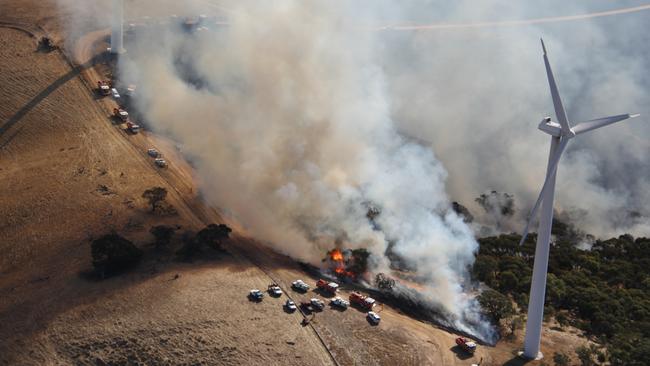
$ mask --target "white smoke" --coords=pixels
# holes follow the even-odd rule
[[[643,28],[641,20],[612,25],[606,20],[556,25],[432,32],[368,31],[368,25],[510,19],[582,13],[605,3],[573,4],[572,8],[495,0],[487,2],[395,1],[358,2],[338,1],[223,1],[215,8],[209,0],[184,1],[182,9],[172,10],[182,17],[225,8],[229,26],[189,35],[179,27],[140,30],[121,64],[121,80],[138,84],[137,104],[155,130],[179,140],[200,174],[203,194],[209,202],[232,212],[256,237],[297,258],[317,263],[335,242],[348,248],[365,247],[375,255],[374,270],[385,271],[390,261],[384,256],[388,247],[428,280],[431,289],[426,297],[448,315],[455,326],[489,338],[489,331],[477,328],[476,303],[463,289],[477,246],[471,231],[450,208],[448,193],[480,214],[472,200],[483,192],[495,189],[515,195],[519,220],[536,197],[543,178],[548,145],[547,137],[534,129],[542,117],[553,114],[537,38],[544,35],[570,118],[586,119],[604,114],[647,111],[648,83],[634,78],[644,67],[638,56],[644,52],[619,42],[615,35]],[[604,132],[575,141],[562,162],[558,178],[557,208],[572,215],[580,228],[598,235],[610,235],[622,230],[638,235],[648,233],[649,169],[643,162],[650,151],[646,140],[639,138],[648,129],[631,123],[616,127],[616,138]],[[161,13],[160,2],[127,3],[126,16]],[[366,218],[368,202],[381,208],[376,229]],[[630,49],[630,59],[619,55]],[[627,211],[638,211],[631,220]],[[567,14],[553,13],[564,8]]]
[[[535,127],[544,116],[554,116],[543,63],[539,38],[544,37],[569,118],[575,122],[607,115],[626,113],[642,113],[641,117],[581,136],[571,142],[559,168],[555,207],[581,229],[602,238],[627,233],[639,236],[650,235],[650,166],[647,162],[650,146],[646,137],[650,131],[649,116],[650,80],[646,71],[650,64],[650,50],[643,38],[650,16],[650,11],[636,13],[568,22],[499,27],[463,28],[445,31],[385,32],[383,62],[390,84],[390,98],[395,107],[393,112],[400,131],[428,142],[449,173],[448,192],[455,199],[468,206],[481,222],[491,222],[473,200],[481,193],[493,190],[513,194],[518,211],[511,222],[503,225],[506,230],[521,230],[526,215],[537,197],[544,177],[549,145],[548,136],[538,131]],[[597,12],[648,3],[639,1],[515,2],[494,0],[486,2],[464,1],[410,1],[407,10],[397,16],[417,24],[440,23],[464,23],[505,20],[520,20]],[[435,9],[435,15],[422,9]]]
[[[122,79],[138,82],[138,104],[156,130],[170,135],[183,144],[184,150],[193,160],[204,183],[201,191],[209,202],[229,209],[257,238],[270,242],[275,248],[304,261],[319,263],[325,252],[338,243],[347,248],[367,248],[374,256],[374,271],[387,271],[389,262],[385,255],[389,242],[393,243],[392,250],[429,281],[431,300],[439,305],[459,328],[475,332],[463,321],[474,313],[475,300],[463,294],[463,284],[477,248],[472,232],[452,210],[445,189],[446,172],[431,150],[401,136],[391,118],[391,104],[387,96],[385,75],[376,58],[376,34],[362,31],[353,23],[353,8],[325,3],[287,1],[271,5],[258,3],[256,7],[232,5],[228,28],[189,35],[182,32],[156,33],[157,43],[149,37],[131,47],[123,64]],[[381,213],[372,224],[367,217],[368,203],[380,208]],[[489,340],[489,330],[484,328],[479,335]],[[187,81],[199,78],[201,87]]]

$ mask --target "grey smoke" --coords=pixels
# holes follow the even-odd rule
[[[486,2],[385,1],[325,1],[222,1],[230,26],[190,35],[178,30],[140,33],[137,47],[132,47],[121,63],[123,81],[138,84],[138,103],[155,130],[179,141],[197,166],[204,196],[213,205],[227,208],[254,236],[299,259],[317,263],[335,241],[348,248],[366,247],[376,256],[374,271],[386,271],[389,263],[384,256],[389,240],[396,243],[392,249],[409,262],[430,285],[424,296],[446,314],[454,326],[490,338],[490,332],[478,316],[476,302],[466,291],[468,266],[472,264],[477,246],[472,229],[451,209],[450,196],[471,208],[474,215],[482,214],[474,200],[480,193],[493,190],[512,193],[518,208],[507,229],[516,230],[540,189],[547,152],[546,136],[535,129],[538,121],[553,113],[539,48],[539,37],[544,35],[570,118],[581,120],[608,113],[639,112],[649,117],[648,46],[643,41],[648,14],[630,14],[620,24],[612,18],[528,27],[430,32],[367,31],[369,25],[386,24],[515,19],[601,10],[611,5],[604,1],[576,2],[569,9],[557,0],[540,4],[494,0]],[[560,167],[556,208],[567,216],[573,212],[579,228],[597,235],[613,235],[620,232],[649,235],[650,167],[644,162],[650,151],[647,139],[648,123],[639,119],[592,135],[572,145]],[[126,16],[161,13],[160,2],[127,2]],[[213,11],[209,1],[186,1],[176,14],[193,15]],[[367,201],[380,206],[382,214],[375,218],[379,231],[367,220]],[[201,84],[188,82],[188,70]]]
[[[485,190],[513,193],[518,207],[515,219],[503,227],[506,231],[519,230],[541,187],[547,156],[548,137],[535,129],[537,124],[545,115],[554,115],[544,71],[539,38],[544,36],[570,118],[576,121],[585,120],[604,114],[641,113],[641,118],[577,139],[560,164],[555,208],[569,215],[579,228],[602,238],[628,232],[638,236],[650,235],[650,164],[646,163],[650,152],[648,115],[650,51],[646,37],[650,11],[632,14],[572,22],[521,27],[486,28],[451,31],[393,33],[386,41],[386,51],[382,56],[390,84],[391,100],[394,105],[393,115],[400,131],[428,142],[449,173],[448,193],[476,213],[483,211],[472,201]],[[433,21],[466,22],[477,20],[506,20],[586,13],[648,3],[637,1],[612,2],[600,1],[563,2],[553,1],[543,3],[494,1],[480,2],[452,2],[408,2],[414,10],[426,3],[437,11]],[[406,16],[425,24],[427,15],[411,10]],[[485,215],[478,221],[491,222]]]

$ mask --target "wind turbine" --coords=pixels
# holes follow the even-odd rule
[[[111,31],[110,52],[113,54],[120,54],[126,52],[123,46],[123,17],[124,13],[123,4],[123,0],[113,0],[112,7],[112,16]]]
[[[639,114],[626,114],[600,118],[579,123],[572,128],[569,123],[551,68],[543,40],[541,40],[545,65],[555,111],[558,122],[552,121],[550,117],[544,118],[540,123],[538,128],[551,136],[551,144],[545,180],[538,198],[529,215],[528,220],[521,239],[520,246],[524,242],[529,231],[529,227],[541,204],[541,210],[530,293],[523,356],[532,359],[539,359],[543,357],[540,351],[540,343],[544,305],[552,221],[553,217],[553,205],[557,166],[563,152],[569,141],[576,136],[589,131],[631,118],[639,116]]]

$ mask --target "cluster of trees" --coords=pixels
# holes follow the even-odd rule
[[[571,324],[598,338],[608,349],[607,358],[612,365],[640,365],[650,359],[650,238],[637,238],[627,235],[602,241],[595,240],[590,250],[582,250],[577,247],[572,235],[558,234],[550,253],[547,286],[545,315],[554,316],[560,324]],[[479,300],[495,321],[513,314],[515,309],[509,309],[503,300],[514,300],[522,310],[527,307],[536,237],[532,234],[522,246],[518,245],[520,235],[503,235],[480,239],[480,249],[472,270],[473,276],[497,291],[485,291]]]
[[[142,195],[142,198],[146,199],[151,207],[151,212],[161,215],[166,215],[170,216],[178,214],[176,210],[171,204],[166,201],[166,198],[168,193],[165,187],[153,187],[152,188],[145,190]]]
[[[198,254],[202,252],[203,248],[207,246],[218,251],[222,249],[222,242],[228,238],[232,230],[227,225],[221,224],[211,224],[194,235],[190,232],[187,232],[183,235],[182,240],[183,245],[176,253],[182,258],[187,260],[191,259]]]
[[[137,264],[141,259],[143,254],[142,250],[138,248],[130,241],[122,237],[115,233],[111,233],[92,241],[91,246],[92,263],[98,275],[103,278],[108,275],[125,270]]]
[[[102,278],[131,268],[138,264],[144,255],[143,251],[127,239],[115,233],[110,233],[92,241],[91,246],[92,263],[96,273]],[[176,252],[179,258],[190,259],[201,252],[206,246],[215,250],[222,250],[222,242],[228,239],[232,230],[225,224],[210,224],[196,234],[190,231],[183,233],[181,240],[182,245]],[[176,228],[164,225],[151,227],[150,232],[154,238],[153,246],[158,250],[169,247],[175,234]]]

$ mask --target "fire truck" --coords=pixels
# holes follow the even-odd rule
[[[110,81],[101,80],[97,82],[98,88],[99,93],[104,96],[106,96],[110,95],[110,91],[111,85]]]
[[[127,111],[123,109],[119,108],[114,108],[113,111],[113,115],[117,118],[121,120],[123,122],[127,122],[129,118],[129,115]]]
[[[337,291],[339,286],[337,283],[333,282],[328,282],[322,279],[319,279],[316,284],[316,287],[327,293],[335,294]]]
[[[371,310],[373,307],[375,303],[375,299],[365,296],[358,292],[352,292],[349,297],[350,303],[355,305],[367,311]]]
[[[474,354],[475,351],[477,346],[476,343],[467,339],[462,337],[458,337],[455,341],[457,345],[463,349],[466,352],[470,354]]]

